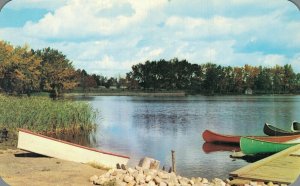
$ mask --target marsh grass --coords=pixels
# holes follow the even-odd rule
[[[5,127],[10,130],[15,130],[18,128],[23,128],[35,131],[36,132],[52,133],[63,132],[69,132],[74,133],[82,131],[89,131],[95,128],[95,120],[97,113],[88,103],[84,102],[79,102],[67,100],[63,100],[53,101],[52,99],[45,97],[17,97],[0,95],[0,127]]]

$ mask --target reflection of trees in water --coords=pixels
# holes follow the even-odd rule
[[[147,130],[154,129],[158,129],[164,132],[170,131],[177,132],[177,130],[186,131],[189,129],[188,125],[192,123],[192,121],[191,123],[192,118],[197,117],[189,114],[184,113],[178,114],[168,113],[148,113],[144,114],[137,114],[133,116],[133,124],[134,126],[139,128],[143,128]]]
[[[78,134],[63,132],[59,133],[49,133],[44,135],[57,139],[73,143],[84,146],[90,147],[94,147],[97,143],[96,139],[95,134],[94,132],[82,132]]]

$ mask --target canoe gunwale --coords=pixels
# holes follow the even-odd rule
[[[109,152],[107,152],[103,151],[88,147],[83,146],[69,142],[57,139],[51,137],[45,136],[41,134],[35,133],[31,131],[24,129],[18,129],[19,131],[30,134],[36,136],[44,138],[58,142],[73,146],[81,148],[92,151],[100,153],[109,155],[123,158],[130,159],[130,157],[126,156],[113,153]]]
[[[288,142],[290,141],[285,142],[273,142],[257,139],[249,137],[241,137],[240,142],[240,147],[242,152],[247,155],[262,154],[272,153],[276,153],[281,151],[283,151],[279,149],[284,149],[297,145],[299,145],[299,142],[290,143]],[[251,153],[250,154],[249,149],[250,145],[253,146],[253,145],[256,146],[254,151],[253,153],[253,148],[250,148]],[[270,146],[270,145],[274,146],[272,149]],[[248,143],[251,141],[251,144]],[[291,141],[295,141],[293,140],[289,140]],[[265,148],[262,148],[263,147]],[[259,150],[260,149],[262,150]],[[274,150],[275,149],[277,150]]]
[[[240,142],[240,138],[242,137],[246,137],[260,140],[272,142],[284,142],[298,138],[300,138],[300,135],[294,135],[276,136],[239,136],[229,135],[219,134],[210,130],[205,130],[202,134],[202,136],[205,142],[211,143],[222,144],[239,144]]]

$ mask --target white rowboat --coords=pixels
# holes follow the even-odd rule
[[[129,159],[129,157],[108,152],[100,151],[99,150],[82,146],[68,142],[56,139],[39,134],[33,132],[28,130],[23,129],[19,129],[18,144],[17,148],[24,150],[40,154],[47,156],[70,161],[82,163],[91,163],[99,165],[104,167],[111,168],[115,168],[117,163],[126,165]]]

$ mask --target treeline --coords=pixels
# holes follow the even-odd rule
[[[176,58],[170,60],[148,61],[134,65],[124,78],[105,77],[97,74],[89,74],[83,69],[75,69],[70,60],[62,53],[56,49],[48,48],[35,50],[31,49],[27,46],[20,47],[20,46],[15,47],[5,41],[0,41],[0,91],[15,95],[22,94],[30,94],[34,92],[49,92],[53,98],[59,97],[63,92],[79,87],[84,91],[88,91],[92,88],[99,90],[99,87],[106,88],[111,87],[134,90],[156,91],[173,90],[181,90],[193,93],[218,94],[243,94],[246,89],[250,89],[257,93],[300,93],[300,73],[295,73],[291,65],[268,67],[246,65],[242,67],[223,66],[210,63],[202,64],[192,64],[185,60],[179,60]]]
[[[26,94],[30,95],[32,92],[45,91],[50,92],[53,97],[57,97],[64,89],[71,89],[77,86],[76,74],[71,62],[60,52],[54,49],[48,48],[37,50],[31,49],[27,46],[20,47],[20,46],[15,47],[4,41],[0,41],[0,90],[10,94]]]
[[[296,93],[300,91],[300,74],[294,72],[292,66],[287,64],[283,66],[275,65],[277,66],[271,67],[253,66],[247,65],[240,67],[223,66],[210,63],[199,65],[190,63],[186,60],[179,60],[176,58],[171,60],[148,61],[132,66],[131,72],[127,73],[127,79],[129,83],[128,87],[133,89],[140,88],[147,90],[183,90],[197,93],[216,94],[243,94],[246,89],[250,89],[257,93]]]
[[[77,87],[81,87],[84,89],[95,88],[101,86],[108,88],[116,84],[119,88],[122,81],[122,78],[109,78],[99,75],[93,74],[91,75],[87,74],[85,70],[76,70],[69,59],[61,52],[55,49],[49,47],[47,48],[35,50],[29,48],[29,46],[18,46],[16,47],[4,41],[0,41],[0,92],[4,92],[8,94],[15,95],[25,94],[29,95],[36,92],[49,92],[51,97],[56,98],[58,97],[67,90],[71,90]]]

